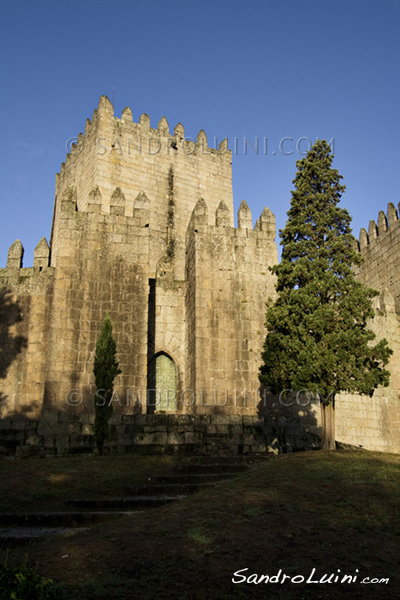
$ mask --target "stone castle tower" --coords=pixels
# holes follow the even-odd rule
[[[106,313],[111,314],[121,373],[115,381],[115,434],[113,444],[133,448],[140,444],[196,444],[204,452],[206,436],[229,434],[231,443],[238,449],[298,448],[313,447],[313,440],[304,435],[304,427],[318,434],[319,408],[298,406],[295,414],[279,406],[276,399],[261,397],[257,376],[264,337],[265,301],[275,295],[274,278],[268,268],[278,262],[275,240],[275,217],[267,207],[255,223],[245,200],[240,206],[235,229],[231,180],[231,154],[225,139],[216,150],[209,147],[203,129],[193,142],[185,139],[184,127],[179,123],[172,133],[164,116],[154,130],[146,113],[135,124],[129,107],[117,119],[110,101],[103,95],[91,121],[87,120],[84,134],[80,134],[56,177],[56,190],[50,246],[43,237],[35,248],[33,268],[22,268],[23,247],[18,239],[10,248],[6,268],[0,270],[0,412],[2,435],[0,453],[31,446],[55,453],[92,450],[92,440],[95,346]],[[379,337],[386,337],[394,351],[389,367],[391,378],[390,388],[378,389],[372,398],[344,395],[337,397],[337,440],[379,450],[400,451],[400,220],[395,206],[389,202],[387,214],[379,212],[378,225],[371,220],[368,233],[362,229],[358,246],[365,260],[357,275],[360,280],[382,292],[376,300],[376,317],[371,325]],[[261,425],[261,437],[257,438],[256,424]]]
[[[259,360],[264,334],[265,299],[274,294],[274,281],[267,267],[276,263],[275,218],[267,207],[253,226],[252,213],[244,200],[241,204],[235,229],[231,180],[231,154],[224,139],[217,151],[208,147],[205,131],[200,131],[195,142],[184,140],[184,127],[179,123],[172,134],[164,116],[154,130],[146,113],[134,124],[130,108],[124,110],[120,119],[114,116],[112,103],[103,95],[91,121],[87,120],[84,135],[80,134],[56,177],[56,190],[50,247],[43,237],[35,249],[33,268],[22,268],[23,247],[18,240],[10,247],[7,268],[0,270],[0,279],[12,312],[21,315],[13,325],[7,376],[2,385],[2,417],[15,414],[38,418],[43,411],[64,410],[69,392],[76,389],[77,410],[93,411],[93,362],[96,342],[107,311],[113,321],[121,374],[115,382],[118,396],[115,406],[117,410],[151,412],[248,414],[257,410]],[[20,342],[19,352],[12,349],[13,339]]]

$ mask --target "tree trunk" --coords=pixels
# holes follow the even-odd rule
[[[322,432],[321,449],[326,450],[336,450],[335,437],[335,402],[334,397],[327,403],[325,403],[324,399],[320,397],[321,414],[322,428]]]

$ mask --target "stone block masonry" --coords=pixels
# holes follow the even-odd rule
[[[189,454],[236,455],[253,453],[264,454],[270,453],[275,454],[297,451],[318,449],[321,441],[317,435],[307,432],[299,420],[295,422],[261,418],[256,416],[244,417],[236,415],[149,415],[113,415],[110,425],[110,435],[104,449],[105,453],[168,454]],[[93,419],[74,414],[52,413],[49,423],[47,414],[39,421],[25,421],[3,420],[0,429],[0,456],[31,457],[64,456],[70,454],[82,454],[95,452]]]
[[[108,98],[103,97],[56,177],[56,191],[50,245],[42,238],[35,250],[34,266],[28,270],[22,267],[23,246],[18,239],[10,249],[7,267],[0,270],[1,287],[8,302],[6,362],[2,379],[0,414],[3,418],[40,420],[44,413],[65,411],[70,390],[77,390],[86,398],[94,398],[93,362],[96,342],[107,311],[112,318],[121,374],[114,383],[121,397],[134,396],[130,406],[114,406],[118,414],[132,414],[139,391],[145,398],[144,412],[187,414],[257,414],[257,403],[250,405],[237,397],[259,393],[258,372],[260,352],[265,334],[264,319],[264,299],[274,294],[274,278],[267,268],[276,263],[275,218],[267,208],[254,225],[250,209],[243,200],[238,215],[238,228],[234,227],[231,175],[231,153],[225,140],[218,149],[209,148],[205,132],[201,129],[195,142],[186,141],[180,122],[171,133],[164,117],[153,130],[146,114],[134,124],[131,110],[126,108],[118,119]],[[93,409],[93,401],[76,409],[82,414]]]
[[[400,221],[398,213],[393,203],[388,203],[387,212],[379,211],[378,226],[374,220],[370,221],[368,231],[361,229],[358,243],[358,247],[364,262],[356,271],[357,278],[368,286],[380,291],[380,296],[374,299],[375,317],[370,325],[378,340],[385,337],[393,351],[388,367],[391,376],[389,388],[378,388],[372,397],[356,395],[339,395],[337,403],[336,431],[337,439],[345,443],[379,451],[400,452]]]
[[[0,269],[0,410],[3,454],[53,454],[93,451],[92,437],[94,380],[93,365],[96,342],[107,311],[112,319],[121,373],[114,382],[121,402],[115,402],[109,451],[182,451],[221,451],[224,444],[234,452],[285,450],[314,447],[319,418],[308,419],[274,410],[266,414],[258,379],[262,345],[265,338],[265,301],[275,296],[275,278],[268,269],[279,261],[275,241],[275,217],[267,207],[255,222],[248,204],[242,200],[234,227],[230,149],[226,139],[217,148],[210,148],[202,129],[194,142],[185,139],[184,126],[179,122],[172,131],[165,117],[152,129],[148,114],[141,115],[136,124],[128,107],[116,118],[111,102],[104,95],[58,172],[50,244],[43,237],[35,248],[33,268],[23,268],[23,246],[19,239],[10,247],[6,268]],[[395,351],[389,366],[392,374],[391,388],[377,391],[371,403],[365,398],[341,396],[338,402],[338,440],[375,449],[400,451],[399,418],[400,363],[399,354],[399,221],[395,205],[389,204],[387,215],[379,213],[378,226],[371,222],[369,232],[361,231],[359,247],[365,261],[356,276],[381,292],[373,325],[380,336],[385,335]],[[85,398],[85,402],[72,403],[73,398]]]
[[[395,313],[400,314],[400,222],[396,208],[390,201],[387,208],[387,214],[381,210],[378,217],[378,226],[373,219],[369,222],[368,232],[361,228],[359,240],[359,249],[364,261],[357,271],[359,280],[369,286],[382,291],[387,288],[394,300]]]

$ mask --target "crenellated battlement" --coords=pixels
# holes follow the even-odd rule
[[[396,312],[400,313],[400,203],[398,213],[394,204],[389,201],[386,214],[381,210],[378,215],[377,224],[374,219],[369,222],[368,233],[365,228],[361,228],[358,244],[358,249],[364,260],[363,264],[355,271],[360,280],[372,287],[379,290],[387,289],[394,298]]]
[[[235,228],[230,225],[229,212],[224,202],[222,200],[215,211],[213,220],[210,224],[209,212],[207,203],[202,197],[196,204],[193,210],[188,228],[188,232],[195,231],[196,233],[201,232],[213,232],[217,234],[225,233],[229,235],[239,235],[243,234],[248,238],[253,234],[262,233],[266,241],[275,243],[276,225],[275,216],[269,208],[265,207],[253,227],[252,213],[245,200],[242,201],[238,210],[237,215],[238,227]]]
[[[359,237],[358,246],[360,251],[386,232],[388,231],[388,228],[394,225],[399,221],[400,207],[400,202],[398,208],[399,214],[397,211],[395,205],[389,201],[387,209],[387,215],[383,210],[379,211],[378,218],[378,225],[374,220],[370,220],[368,230],[368,233],[365,228],[361,228]]]
[[[57,265],[64,244],[62,230],[63,215],[67,210],[83,213],[98,213],[114,217],[133,219],[149,229],[155,254],[157,254],[159,245],[173,238],[179,241],[176,245],[177,271],[183,278],[183,246],[179,239],[183,241],[193,208],[200,198],[205,198],[212,213],[223,203],[225,207],[223,217],[225,224],[233,227],[233,202],[231,172],[231,153],[225,139],[220,143],[218,149],[210,148],[204,130],[200,131],[195,139],[186,138],[184,126],[178,122],[172,133],[166,117],[161,118],[156,128],[151,128],[150,117],[143,113],[135,124],[132,111],[128,106],[123,111],[120,119],[115,116],[113,106],[107,97],[102,96],[91,120],[87,119],[84,135],[80,132],[56,178],[56,193],[51,242],[51,265]],[[173,233],[171,227],[171,215],[173,211]],[[171,181],[174,188],[171,195]]]
[[[94,146],[99,156],[107,156],[120,157],[126,159],[136,154],[154,156],[163,154],[174,158],[178,154],[188,157],[207,160],[206,157],[217,157],[230,165],[231,159],[231,152],[228,148],[228,142],[226,138],[219,143],[218,149],[209,146],[205,131],[201,129],[196,138],[186,138],[184,126],[179,122],[171,134],[167,119],[164,115],[159,121],[156,129],[152,128],[149,115],[143,113],[139,118],[138,124],[134,122],[132,110],[128,107],[123,110],[120,118],[115,116],[113,105],[106,96],[101,96],[98,107],[93,113],[92,119],[87,118],[84,133],[79,134],[66,156],[65,162],[61,164],[60,172],[56,174],[56,193],[63,186],[64,180],[69,178],[71,170],[75,170],[81,165],[80,155],[92,151]]]
[[[45,237],[42,237],[34,250],[33,268],[28,268],[33,272],[39,271],[49,266],[50,258],[50,249]],[[9,248],[6,269],[0,269],[4,273],[6,270],[11,271],[23,269],[23,261],[24,249],[21,242],[18,238]]]

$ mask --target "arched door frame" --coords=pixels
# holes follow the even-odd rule
[[[168,412],[172,413],[177,412],[177,406],[178,374],[178,370],[176,361],[171,353],[163,348],[156,351],[148,363],[147,388],[146,403],[147,405],[147,413],[162,412]],[[165,356],[172,364],[174,368],[174,376],[175,378],[173,391],[174,391],[173,397],[170,393],[172,388],[165,390],[165,395],[161,389],[158,396],[157,375],[157,359],[161,356]],[[155,368],[155,373],[152,372],[152,364]]]

